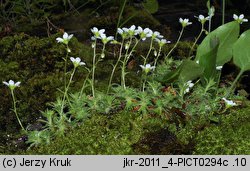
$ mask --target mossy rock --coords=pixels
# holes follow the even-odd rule
[[[34,148],[26,152],[29,154],[133,154],[132,148],[132,144],[137,142],[143,131],[141,122],[139,118],[135,118],[132,114],[127,113],[123,113],[112,116],[98,115],[99,114],[94,115],[84,123],[84,124],[69,131],[62,137],[56,137],[49,145],[45,145]]]
[[[196,140],[197,144],[195,150],[193,154],[200,155],[250,155],[250,136],[249,132],[250,128],[250,108],[235,111],[227,115],[222,117],[222,122],[220,125],[216,125],[209,127],[202,131],[198,133]]]
[[[124,112],[113,114],[115,115],[109,115],[94,114],[81,125],[77,127],[68,130],[63,137],[56,137],[52,140],[50,144],[46,145],[37,146],[23,153],[26,154],[83,154],[85,155],[88,154],[114,154],[112,155],[122,154],[126,155],[131,154],[136,154],[136,151],[134,145],[142,138],[144,133],[150,132],[155,129],[161,129],[164,125],[165,122],[159,118],[142,117],[140,114],[132,112]],[[19,154],[23,154],[22,152],[18,152]]]
[[[21,81],[21,87],[14,90],[18,101],[17,106],[19,115],[24,125],[27,125],[35,120],[41,115],[39,112],[45,110],[48,102],[53,102],[59,94],[58,89],[63,89],[63,74],[64,58],[66,54],[65,45],[56,43],[56,37],[61,37],[61,34],[52,35],[50,38],[44,38],[32,37],[23,33],[12,36],[5,37],[0,40],[0,82],[7,81],[11,79],[15,81]],[[3,94],[0,98],[0,123],[1,131],[5,132],[5,131],[9,132],[16,131],[16,129],[20,129],[14,114],[11,109],[12,105],[11,96],[9,90],[5,85],[1,84],[0,87],[0,94]],[[89,64],[91,60],[89,52],[89,47],[80,43],[74,38],[73,38],[69,45],[72,51],[72,56],[81,56],[84,61]],[[75,79],[79,79],[79,82],[85,78],[86,70],[80,70],[76,75]],[[72,67],[69,62],[68,68],[69,72]]]

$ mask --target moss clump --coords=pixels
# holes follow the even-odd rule
[[[25,126],[27,125],[35,120],[41,115],[40,112],[46,108],[46,103],[54,101],[59,94],[58,89],[63,89],[63,73],[64,59],[66,52],[64,45],[56,43],[56,37],[61,37],[61,34],[57,34],[47,38],[32,37],[23,33],[12,36],[5,37],[0,40],[0,82],[7,81],[11,79],[15,81],[21,81],[21,87],[15,91],[18,102],[17,106],[20,117]],[[5,132],[9,134],[17,129],[20,129],[18,125],[14,114],[11,110],[12,107],[11,98],[8,88],[2,84],[0,86],[0,94],[3,94],[0,98],[0,123],[1,131]],[[77,56],[82,55],[83,60],[87,61],[91,60],[88,47],[79,43],[74,37],[70,43],[70,45],[72,51],[71,56]],[[86,71],[79,71],[75,78],[81,82],[85,76]],[[71,66],[69,63],[69,70]]]
[[[48,145],[43,145],[36,147],[32,148],[24,153],[27,154],[121,154],[136,154],[136,150],[135,150],[133,145],[137,143],[141,139],[145,133],[150,132],[153,130],[163,128],[165,121],[160,118],[151,118],[147,116],[142,117],[142,116],[136,113],[130,112],[122,112],[113,115],[109,115],[94,114],[81,125],[71,129],[65,133],[65,136],[58,136]]]
[[[43,145],[26,152],[29,154],[133,154],[132,145],[137,142],[143,131],[142,126],[141,120],[137,117],[133,116],[134,114],[125,113],[122,113],[111,116],[101,115],[95,114],[90,119],[86,120],[84,124],[68,131],[63,137],[57,137],[47,146]]]
[[[250,118],[249,111],[250,113],[250,108],[243,109],[233,112],[230,114],[222,117],[222,123],[219,125],[215,125],[207,128],[199,133],[196,139],[197,143],[195,150],[193,154],[205,155],[237,155],[241,154],[248,155],[250,154],[250,140],[249,142],[250,136],[249,132],[250,126]]]

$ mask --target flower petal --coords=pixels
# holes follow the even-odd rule
[[[9,83],[5,81],[3,81],[3,85],[4,84],[8,86],[9,86]]]
[[[22,82],[17,82],[16,81],[15,86],[19,87],[21,83]]]
[[[74,57],[70,57],[70,60],[73,62],[75,62],[75,58]]]
[[[78,56],[75,60],[75,62],[80,63],[81,60]]]
[[[68,37],[68,33],[66,32],[64,32],[63,37],[63,39],[67,39]]]
[[[9,80],[9,84],[10,86],[15,85],[14,81],[13,80]]]
[[[56,39],[58,43],[63,42],[63,39],[61,38],[56,38]]]
[[[72,34],[68,36],[68,39],[71,39],[73,36],[73,34]]]
[[[86,63],[84,62],[80,62],[79,65],[86,65]]]

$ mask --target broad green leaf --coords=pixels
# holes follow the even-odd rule
[[[162,78],[157,78],[157,82],[158,81],[162,83],[170,83],[178,79],[179,76],[181,71],[181,66],[183,65],[180,65],[180,66],[176,68],[176,70],[166,73]]]
[[[214,77],[216,73],[216,60],[219,44],[219,39],[216,37],[211,37],[210,43],[210,47],[209,48],[207,48],[211,50],[205,54],[204,55],[200,57],[199,63],[204,69],[204,78],[208,80]]]
[[[248,30],[243,33],[242,33],[240,37],[236,42],[233,47],[233,60],[235,64],[236,65],[241,68],[242,71],[250,70],[250,30]]]
[[[150,12],[152,14],[156,13],[158,11],[159,5],[158,1],[156,0],[146,0],[143,4],[144,8]]]
[[[190,60],[185,60],[176,70],[166,74],[161,81],[161,82],[166,83],[170,83],[174,81],[178,80],[182,82],[186,82],[190,80],[193,80],[199,77],[203,74],[204,69],[199,65],[195,62]]]
[[[204,71],[204,68],[203,68],[195,62],[190,60],[187,60],[183,62],[179,77],[179,80],[182,82],[187,82],[187,81],[196,79],[202,75]]]
[[[233,45],[237,40],[239,36],[240,28],[239,24],[237,21],[233,21],[219,27],[215,30],[207,35],[200,45],[198,47],[196,57],[196,62],[198,59],[199,61],[201,57],[207,54],[211,51],[210,46],[210,41],[212,37],[218,37],[220,44],[218,48],[216,63],[217,66],[221,66],[230,61],[232,57],[232,49]]]

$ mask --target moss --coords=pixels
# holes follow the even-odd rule
[[[174,59],[181,59],[179,60],[186,59],[188,56],[189,58],[189,53],[191,48],[193,44],[193,42],[185,41],[180,41],[177,46],[174,50],[170,56],[174,57]],[[163,50],[163,51],[166,55],[173,47],[174,46],[174,42],[171,43],[173,44],[168,44],[170,45],[164,47]]]
[[[21,81],[21,87],[15,90],[17,101],[18,112],[22,121],[27,125],[35,120],[40,116],[40,111],[45,109],[47,104],[45,103],[54,101],[59,94],[58,89],[63,89],[63,70],[64,62],[63,58],[66,54],[64,45],[56,43],[56,37],[62,36],[60,33],[47,38],[32,37],[23,33],[12,36],[5,37],[0,40],[0,82],[12,79],[16,81]],[[12,106],[10,92],[2,83],[0,86],[0,94],[3,94],[0,98],[0,123],[1,131],[10,133],[19,128],[14,114],[11,110]],[[88,46],[83,45],[73,38],[70,44],[72,52],[71,56],[79,56],[79,53],[88,64],[91,59]],[[85,76],[86,70],[80,70],[76,75],[75,79],[79,80],[80,83]],[[71,66],[69,64],[69,71]]]
[[[156,117],[155,118],[149,117],[140,117],[142,116],[132,112],[122,112],[110,116],[106,115],[95,114],[93,115],[81,125],[75,128],[70,129],[63,137],[57,137],[48,145],[43,145],[29,150],[24,154],[125,154],[137,154],[137,149],[136,151],[134,145],[142,138],[144,133],[150,132],[155,129],[161,129],[164,125],[165,122],[161,119]]]
[[[205,155],[237,155],[241,154],[248,155],[250,154],[250,141],[249,143],[250,136],[249,132],[250,126],[250,118],[249,111],[250,113],[250,108],[246,108],[241,110],[235,111],[227,115],[222,117],[222,123],[219,125],[215,125],[207,128],[199,133],[196,139],[197,143],[195,150],[193,154]]]
[[[114,116],[97,115],[99,114],[94,115],[89,119],[82,125],[67,132],[64,137],[57,137],[50,145],[46,146],[45,145],[28,151],[29,154],[131,154],[133,153],[131,145],[136,142],[137,142],[142,132],[142,126],[139,118],[134,118],[133,114],[123,113],[122,114],[112,115]]]

